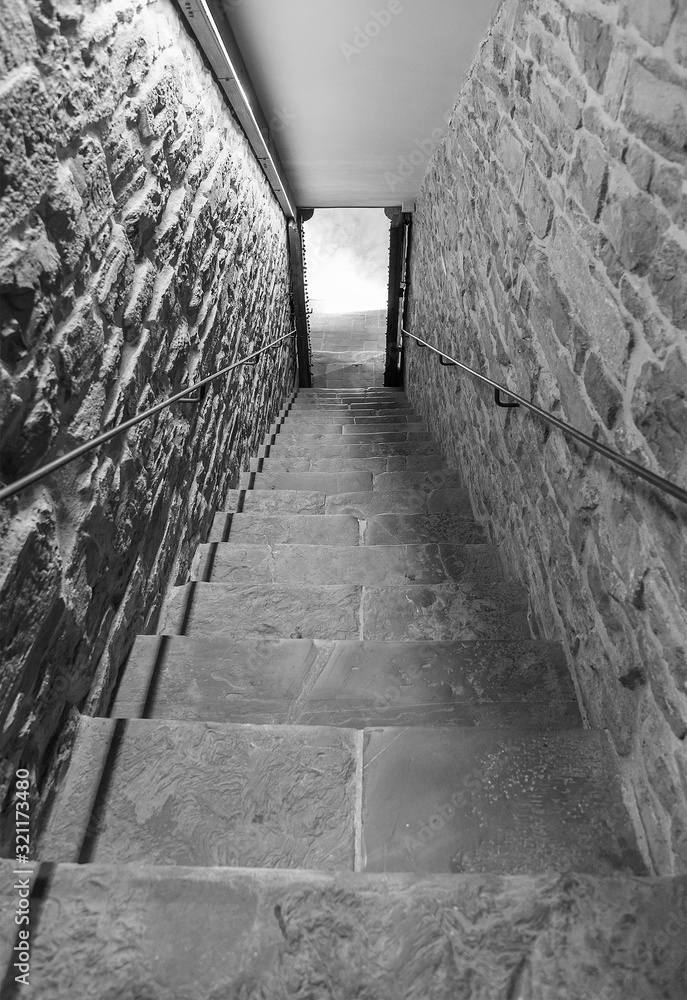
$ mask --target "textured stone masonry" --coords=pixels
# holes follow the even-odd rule
[[[505,0],[470,72],[418,197],[413,231],[410,330],[653,470],[687,487],[687,5],[678,0]],[[592,728],[608,729],[621,758],[629,803],[639,820],[657,873],[687,871],[687,508],[595,457],[523,410],[498,410],[490,390],[438,363],[430,353],[411,344],[407,357],[408,393],[453,465],[464,469],[474,509],[531,595],[532,619],[541,637],[566,639],[584,711]]]
[[[3,442],[0,476],[6,483],[287,331],[290,323],[286,222],[248,145],[170,0],[0,0],[0,427]],[[0,694],[6,772],[19,765],[33,769],[41,795],[46,792],[50,745],[65,731],[73,705],[95,711],[104,704],[135,633],[153,629],[165,587],[187,571],[190,553],[207,534],[212,516],[270,426],[295,376],[290,346],[253,368],[242,369],[207,391],[201,403],[180,403],[5,504],[0,512],[0,643],[4,657]]]

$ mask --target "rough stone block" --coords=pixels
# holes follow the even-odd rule
[[[48,96],[38,73],[31,64],[26,64],[0,81],[0,147],[4,159],[2,184],[3,188],[0,206],[0,234],[6,236],[10,229],[25,219],[38,203],[54,178],[57,166],[55,151],[55,135]]]
[[[667,239],[661,243],[654,256],[649,269],[649,284],[663,312],[674,325],[682,330],[687,329],[687,254],[675,240]]]
[[[608,169],[607,154],[599,141],[582,133],[577,144],[574,157],[568,173],[568,185],[571,192],[585,210],[593,222],[598,218],[606,193],[608,178]]]
[[[574,12],[569,15],[568,30],[572,50],[591,87],[602,92],[604,80],[608,67],[613,46],[613,41],[610,26],[589,14]]]
[[[621,121],[652,149],[669,159],[684,163],[687,159],[687,98],[683,87],[657,76],[638,62],[631,68],[621,112]]]

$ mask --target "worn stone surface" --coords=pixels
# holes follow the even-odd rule
[[[264,724],[332,725],[356,728],[384,725],[481,725],[490,728],[509,726],[545,728],[573,728],[581,723],[567,666],[558,644],[537,642],[378,642],[307,640],[200,640],[176,636],[161,647],[161,637],[139,636],[127,664],[111,714],[115,717],[145,717]],[[152,684],[155,696],[148,699]]]
[[[356,748],[354,734],[347,730],[318,727],[227,725],[157,720],[130,720],[116,724],[124,730],[103,802],[95,799],[115,728],[112,720],[82,718],[68,774],[37,851],[40,860],[77,861],[87,830],[95,831],[93,862],[293,868],[353,869]]]
[[[282,457],[280,452],[280,457],[272,456],[262,459],[251,459],[250,471],[281,472],[292,472],[301,471],[312,472],[367,471],[375,475],[386,472],[435,470],[445,467],[445,461],[440,454],[418,455],[371,456],[359,457],[342,454],[326,457],[315,456],[309,457]]]
[[[288,445],[284,438],[280,438],[278,452],[270,446],[270,455],[277,455],[281,458],[287,457],[324,458],[350,457],[355,458],[408,456],[431,456],[440,454],[438,447],[430,440],[411,442],[381,442],[377,440],[353,445],[343,442],[330,443],[317,445],[292,439]],[[268,446],[262,445],[258,455],[264,457]]]
[[[433,876],[173,868],[63,865],[55,870],[32,944],[32,989],[45,1000],[62,1000],[78,981],[81,1000],[129,996],[208,1000],[222,995],[250,1000],[281,996],[285,998],[357,996],[386,1000],[507,1000],[519,994],[535,1000],[628,1000],[682,1000],[687,969],[683,945],[687,911],[686,879],[603,878],[580,874],[525,876],[449,875]],[[13,900],[2,912],[3,927],[13,928]],[[11,885],[10,864],[2,861],[3,885]],[[2,956],[6,965],[13,935],[10,929]]]
[[[296,472],[292,473],[276,471],[274,472],[266,471],[255,474],[244,473],[239,480],[240,487],[249,488],[258,492],[268,490],[318,492],[333,494],[347,492],[372,490],[372,476],[371,472]]]
[[[438,640],[509,639],[525,639],[531,637],[527,617],[527,592],[517,584],[484,581],[480,579],[467,579],[458,583],[369,588],[365,588],[363,599],[363,638],[381,640],[426,639]]]
[[[503,576],[498,552],[494,547],[486,545],[463,545],[446,542],[434,543],[363,546],[276,544],[262,545],[231,542],[218,544],[212,553],[211,581],[223,583],[300,583],[316,585],[350,584],[368,586],[384,586],[404,585],[409,582],[432,583],[469,579],[498,580]],[[200,545],[192,566],[191,579],[202,579],[211,547]]]
[[[408,324],[412,332],[665,477],[687,488],[685,391],[687,311],[685,177],[687,158],[687,48],[683,4],[664,0],[504,0],[471,70],[419,191],[414,215]],[[528,587],[534,634],[567,642],[587,723],[611,732],[650,863],[661,873],[687,871],[687,787],[684,782],[687,711],[684,651],[687,645],[687,508],[587,451],[523,410],[495,410],[492,391],[441,367],[427,350],[409,343],[406,355],[406,396],[426,421],[451,466],[462,468],[476,517],[503,551],[510,573]]]
[[[362,544],[367,545],[379,545],[419,543],[433,541],[440,541],[458,543],[479,543],[487,540],[484,528],[469,517],[454,513],[414,514],[400,514],[390,513],[369,517],[364,521],[362,533]]]
[[[352,586],[327,586],[271,584],[242,585],[198,583],[193,585],[192,604],[186,634],[195,636],[266,637],[301,638],[305,636],[323,638],[359,638],[360,588]],[[191,590],[186,586],[173,589],[160,617],[159,632],[177,635],[183,623]]]
[[[346,545],[358,545],[360,540],[360,527],[358,519],[350,515],[317,515],[280,513],[280,514],[217,514],[214,518],[208,541],[215,542],[228,541],[245,544],[271,544]]]
[[[468,496],[465,490],[439,489],[428,492],[410,489],[393,490],[386,489],[365,493],[345,493],[328,496],[325,501],[325,514],[351,514],[362,519],[382,514],[412,514],[440,512],[448,512],[468,517],[472,514]]]
[[[264,491],[242,490],[228,490],[226,497],[226,506],[232,511],[251,513],[260,515],[277,513],[315,515],[324,514],[325,510],[326,494],[320,492],[287,490],[268,490]]]
[[[622,801],[615,762],[603,734],[589,732],[525,733],[475,729],[427,729],[414,727],[369,730],[364,733],[363,844],[366,871],[427,871],[533,874],[548,871],[578,871],[605,876],[619,870],[638,875],[647,874]]]
[[[262,171],[170,0],[32,3],[0,3],[0,311],[2,322],[0,377],[1,480],[10,482],[228,362],[290,327],[289,280],[285,220]],[[106,702],[135,633],[153,628],[166,585],[186,573],[191,555],[247,458],[254,453],[294,381],[292,346],[275,356],[270,380],[247,368],[208,391],[201,404],[179,404],[5,504],[0,517],[0,644],[7,653],[0,685],[0,722],[4,726],[0,802],[15,766],[29,767],[35,792],[44,799],[50,789],[47,750],[58,741],[71,708]]]

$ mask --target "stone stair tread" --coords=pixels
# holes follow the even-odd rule
[[[413,425],[406,425],[397,429],[390,429],[388,424],[386,430],[368,433],[361,427],[354,428],[353,431],[343,434],[338,431],[327,432],[326,429],[317,431],[307,432],[290,431],[285,427],[277,436],[277,442],[289,447],[295,444],[301,446],[306,445],[310,446],[327,445],[338,443],[349,445],[359,445],[387,443],[399,443],[430,442],[436,446],[435,442],[428,430],[415,430]]]
[[[573,685],[560,644],[535,640],[490,642],[376,642],[293,639],[196,639],[185,636],[139,636],[134,643],[111,712],[114,717],[147,717],[213,721],[340,725],[363,729],[368,726],[421,724],[495,725],[498,718],[506,725],[570,728],[581,725]]]
[[[666,933],[666,928],[683,928],[687,897],[687,877],[638,878],[624,875],[542,874],[535,876],[385,874],[101,864],[89,866],[59,863],[51,874],[41,918],[31,937],[31,986],[41,1000],[73,998],[75,982],[83,1000],[105,997],[163,997],[167,1000],[214,997],[279,997],[284,983],[295,981],[302,996],[323,996],[323,980],[331,997],[361,996],[399,1000],[436,1000],[469,995],[476,1000],[514,1000],[513,986],[526,969],[528,996],[552,1000],[651,1000],[683,997],[687,961],[681,933]],[[10,965],[15,932],[15,896],[2,909],[3,969]],[[12,862],[1,860],[3,885],[13,885]]]
[[[281,513],[275,514],[254,514],[250,513],[232,514],[220,513],[215,515],[208,539],[209,543],[227,540],[244,544],[269,544],[358,545],[360,541],[360,520],[352,515],[296,514]]]
[[[359,424],[364,426],[384,428],[388,424],[423,423],[422,418],[413,410],[395,410],[388,414],[384,413],[380,414],[334,413],[318,410],[308,411],[291,409],[285,419],[289,426],[305,427],[311,424],[324,424],[338,426],[355,426]]]
[[[439,513],[405,514],[390,513],[371,516],[364,520],[362,543],[366,545],[419,543],[432,541],[472,544],[489,542],[484,528],[471,517],[456,513],[440,512]]]
[[[258,448],[258,457],[265,457],[268,446],[270,454],[282,457],[310,457],[335,458],[339,456],[364,457],[428,455],[441,455],[439,448],[431,441],[413,443],[405,442],[381,442],[373,441],[352,445],[343,441],[335,440],[330,443],[314,445],[296,441],[292,444],[287,444],[285,438],[280,437],[278,449],[270,438]]]
[[[326,496],[325,501],[325,514],[350,514],[363,519],[379,515],[449,513],[472,518],[472,510],[469,495],[465,489],[438,489],[428,492],[410,489],[375,490],[371,493],[363,492]]]
[[[528,593],[520,584],[493,582],[487,583],[477,579],[458,583],[445,583],[389,587],[365,588],[362,605],[363,638],[392,641],[409,639],[460,640],[489,639],[531,639],[528,618]]]
[[[352,402],[348,403],[330,402],[314,402],[306,401],[296,402],[289,407],[289,413],[304,413],[308,414],[319,413],[336,416],[337,415],[373,416],[378,415],[389,415],[395,413],[417,415],[417,411],[409,405],[393,402]]]
[[[465,489],[462,471],[455,469],[446,468],[436,470],[391,472],[374,475],[373,484],[373,490],[401,490],[408,489],[429,492],[438,489]]]
[[[437,542],[451,542],[455,544],[476,544],[488,542],[485,530],[469,516],[444,512],[435,514],[386,514],[372,515],[364,519],[348,514],[241,514],[220,513],[215,515],[208,539],[209,543],[227,541],[248,544],[367,545],[414,544]]]
[[[380,587],[291,584],[262,584],[194,583],[173,589],[163,609],[158,627],[160,633],[179,634],[185,622],[185,634],[201,637],[220,636],[232,637],[368,639],[377,640],[435,639],[440,640],[507,639],[530,639],[527,592],[520,584],[471,580],[460,582]]]
[[[340,472],[266,472],[259,473],[243,473],[239,480],[239,488],[258,491],[273,490],[293,490],[309,492],[337,493],[372,490],[373,486],[372,473],[362,471]]]
[[[249,472],[263,472],[311,472],[366,471],[374,475],[387,472],[404,471],[425,471],[446,469],[447,465],[446,461],[440,454],[428,455],[371,456],[359,457],[340,455],[333,457],[303,457],[281,456],[279,448],[270,451],[269,457],[250,459]]]
[[[287,513],[311,515],[323,515],[325,511],[326,493],[316,491],[280,490],[269,490],[257,491],[242,489],[227,491],[226,505],[230,512],[238,509],[240,504],[242,512],[262,514],[279,513]]]
[[[215,583],[195,583],[173,589],[162,611],[158,628],[161,633],[178,634],[187,616],[186,634],[202,637],[217,636],[231,637],[300,638],[306,636],[341,639],[360,638],[360,618],[361,588],[353,586],[317,586],[301,584],[282,585],[276,584],[238,585]],[[193,593],[191,611],[187,613],[189,597]]]
[[[230,541],[198,546],[191,568],[191,579],[225,583],[270,583],[281,584],[302,583],[322,585],[350,584],[365,586],[403,586],[409,583],[437,583],[475,579],[488,581],[501,579],[503,574],[498,548],[490,545],[464,545],[447,542],[366,546],[275,544],[248,544]]]
[[[112,719],[81,717],[67,774],[39,847],[39,859],[78,862],[88,849],[90,862],[107,862],[289,868],[354,869],[356,781],[359,739],[353,730],[329,727],[275,726],[154,719]]]
[[[362,836],[366,871],[465,872],[490,872],[498,874],[532,874],[549,871],[579,871],[606,876],[618,871],[647,875],[622,798],[618,770],[609,739],[601,731],[579,730],[543,732],[470,728],[390,727],[364,731],[363,811]]]
[[[306,420],[298,419],[291,419],[290,414],[283,423],[273,424],[270,428],[270,433],[289,436],[298,436],[314,434],[330,438],[346,438],[351,435],[370,439],[370,435],[422,433],[428,433],[428,429],[425,423],[418,419],[414,422],[397,420],[391,421],[381,418],[379,424],[369,423],[373,418],[361,419],[354,422],[337,423],[324,421],[314,417]]]

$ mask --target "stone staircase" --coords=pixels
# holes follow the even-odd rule
[[[687,996],[683,941],[687,927],[685,880],[647,877],[623,802],[616,763],[604,733],[584,730],[561,647],[530,638],[526,592],[506,578],[497,552],[474,521],[460,472],[450,468],[398,389],[301,390],[286,408],[194,560],[191,582],[174,590],[163,614],[160,635],[138,637],[108,718],[83,718],[65,779],[42,842],[33,884],[32,997],[101,1000],[319,1000],[449,1000],[637,1000]],[[3,917],[6,941],[0,956],[10,963],[13,918]]]

